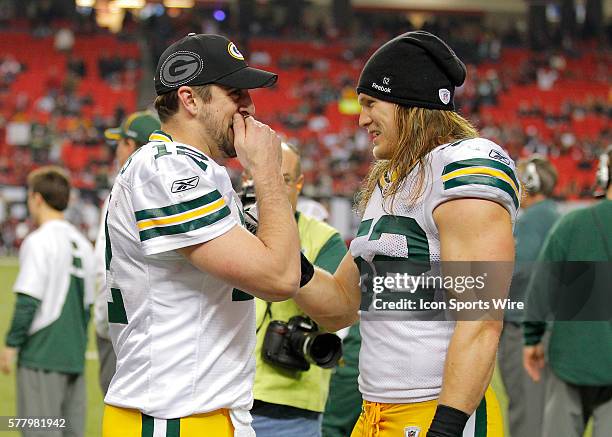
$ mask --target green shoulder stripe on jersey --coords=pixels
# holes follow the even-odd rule
[[[203,161],[208,161],[208,158],[203,154],[184,146],[177,145],[176,150],[178,155],[183,155],[188,157],[197,165],[203,170],[201,171],[206,171],[208,165]]]
[[[230,210],[226,205],[223,208],[213,213],[200,218],[179,224],[170,226],[153,227],[139,232],[141,242],[154,238],[162,236],[173,235],[184,233],[199,229],[203,227],[211,225],[230,215]]]
[[[142,210],[135,213],[136,220],[139,221],[147,219],[152,219],[165,217],[182,213],[207,205],[223,197],[217,189],[207,194],[198,198],[185,202],[173,205],[157,208]]]
[[[519,201],[515,192],[511,185],[501,179],[494,177],[482,175],[468,175],[464,176],[459,176],[444,182],[444,189],[450,189],[466,185],[470,185],[472,184],[489,186],[497,188],[507,193],[512,198],[515,208],[519,208]]]
[[[470,159],[453,162],[445,166],[443,170],[443,176],[457,170],[465,168],[483,166],[493,168],[503,172],[515,183],[516,187],[520,186],[515,174],[513,170],[508,166],[496,160],[485,158],[474,158]]]

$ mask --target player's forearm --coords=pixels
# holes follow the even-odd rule
[[[280,171],[275,169],[264,172],[252,171],[256,192],[258,216],[258,225],[257,236],[265,246],[267,250],[266,257],[261,261],[266,264],[266,270],[263,274],[262,281],[266,277],[280,285],[282,289],[290,289],[297,290],[300,273],[300,261],[299,257],[300,245],[296,222],[293,216],[293,211],[291,207]]]
[[[347,290],[343,286],[333,275],[319,268],[315,268],[315,274],[308,284],[300,289],[294,300],[301,309],[321,326],[330,332],[334,332],[345,327],[352,325],[358,318],[358,312],[360,301],[360,295],[353,290]]]
[[[502,321],[459,321],[457,325],[448,349],[444,372],[442,391],[438,403],[463,411],[468,414],[472,414],[481,401],[492,377],[497,349],[502,327]]]

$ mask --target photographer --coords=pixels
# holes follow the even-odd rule
[[[312,363],[307,371],[292,367],[286,363],[305,364],[305,360],[293,351],[282,348],[282,356],[277,358],[285,361],[284,366],[266,361],[262,356],[262,349],[267,332],[277,342],[266,351],[273,357],[278,355],[281,342],[288,346],[289,336],[274,336],[269,327],[274,320],[273,327],[284,327],[284,323],[289,322],[289,331],[294,332],[293,339],[309,325],[309,318],[294,319],[293,316],[305,316],[293,300],[270,303],[257,299],[256,310],[257,342],[255,351],[256,363],[256,374],[254,388],[253,425],[258,437],[276,437],[299,435],[303,437],[316,437],[321,435],[321,421],[327,398],[331,372],[330,368],[323,368]],[[291,204],[297,221],[301,247],[304,254],[314,265],[333,273],[348,250],[338,231],[325,223],[304,215],[296,211],[297,199],[303,185],[304,177],[301,171],[299,152],[293,145],[282,143],[282,171]],[[335,366],[335,361],[329,363],[331,368]],[[331,348],[335,345],[332,340]]]

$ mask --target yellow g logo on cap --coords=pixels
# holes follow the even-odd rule
[[[244,56],[241,53],[237,48],[233,42],[229,42],[227,49],[229,54],[233,57],[239,60],[244,60]]]

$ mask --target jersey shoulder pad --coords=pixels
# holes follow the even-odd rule
[[[231,182],[225,169],[196,149],[179,143],[152,142],[144,146],[143,152],[137,152],[133,157],[133,170],[127,167],[126,174],[130,192],[132,213],[136,220],[136,226],[141,244],[146,255],[157,254],[189,245],[205,242],[220,235],[230,229],[236,222],[231,213],[233,193]]]
[[[454,198],[473,197],[496,201],[507,209],[514,220],[521,196],[521,189],[514,162],[500,146],[489,140],[481,138],[474,138],[447,144],[434,150],[434,170],[441,197],[449,200]]]

